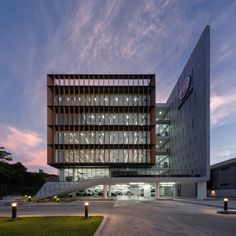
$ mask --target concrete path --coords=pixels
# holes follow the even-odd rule
[[[236,229],[236,215],[222,215],[216,214],[217,207],[209,207],[190,203],[173,201],[145,201],[132,200],[128,201],[90,202],[89,211],[89,215],[104,215],[107,219],[101,232],[100,235],[105,236],[163,236],[167,235],[196,236],[214,235],[225,236],[235,235]],[[82,201],[67,203],[35,204],[22,205],[18,207],[18,216],[44,216],[77,215],[84,215],[84,206]],[[10,206],[0,206],[0,216],[10,216],[11,212]]]
[[[218,235],[220,236],[235,235],[236,229],[236,216],[217,215],[215,208],[196,205],[172,201],[134,202],[136,201],[128,202],[121,202],[117,201],[115,205],[101,235],[106,236],[147,236],[182,235],[190,236]]]

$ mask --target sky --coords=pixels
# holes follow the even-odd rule
[[[165,102],[181,73],[200,35],[207,24],[211,25],[211,164],[219,162],[236,156],[236,1],[228,0],[106,0],[39,0],[0,0],[0,146],[4,146],[7,150],[11,152],[15,161],[21,161],[31,171],[42,169],[51,173],[57,173],[54,168],[47,166],[46,159],[46,75],[52,73],[147,73],[155,73],[157,80],[157,102]]]

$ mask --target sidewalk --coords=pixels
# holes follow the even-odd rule
[[[187,203],[199,205],[212,207],[217,208],[223,208],[223,198],[221,199],[214,199],[208,198],[204,200],[202,200],[191,198],[173,198],[173,201],[175,201]],[[229,197],[228,205],[229,209],[236,209],[236,199],[230,199]]]

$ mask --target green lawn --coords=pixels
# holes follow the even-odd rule
[[[90,217],[87,219],[82,218],[84,217],[63,216],[61,217],[21,217],[16,220],[12,221],[11,219],[3,217],[0,218],[0,236],[21,236],[25,235],[30,236],[73,236],[89,236],[93,235],[100,224],[103,218],[102,216],[96,216]]]

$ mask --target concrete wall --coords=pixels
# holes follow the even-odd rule
[[[208,190],[207,192],[207,196],[210,197],[217,197],[215,198],[220,197],[236,197],[236,189],[218,189],[213,191],[215,192],[213,193],[212,194],[212,190]]]
[[[236,163],[233,164],[216,168],[211,170],[211,189],[215,190],[216,189],[236,189]]]
[[[196,196],[196,183],[187,183],[185,184],[178,184],[176,185],[175,194],[176,197],[193,198],[197,197]],[[177,193],[178,193],[178,185],[182,186],[181,187],[181,194],[179,197]]]
[[[207,26],[201,36],[196,46],[176,84],[167,102],[170,108],[171,135],[170,146],[171,151],[170,160],[170,166],[172,173],[180,175],[206,176],[206,180],[209,179],[209,164],[210,154],[209,149],[210,141],[209,143],[210,133],[210,28]],[[190,86],[185,97],[181,99],[179,97],[180,91],[187,76],[191,78]]]

